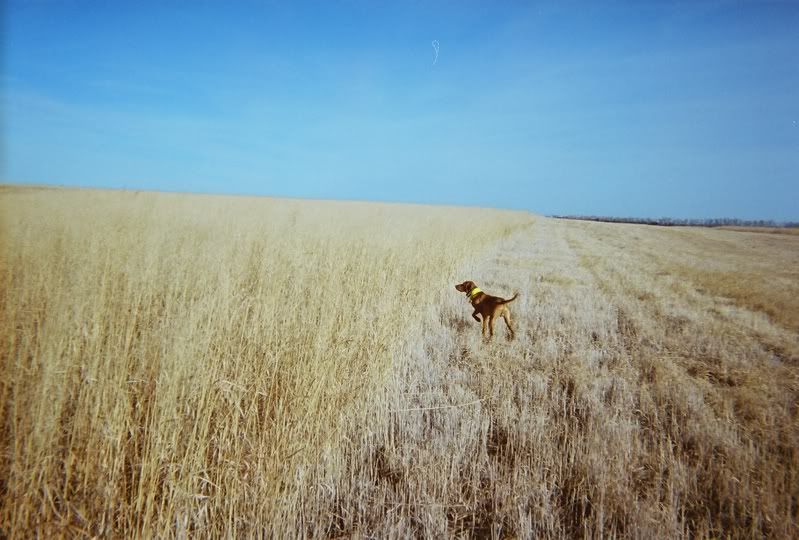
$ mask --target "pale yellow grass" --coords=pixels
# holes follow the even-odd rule
[[[2,323],[2,534],[7,535],[195,536],[512,537],[796,537],[799,533],[799,339],[792,315],[799,307],[796,237],[553,220],[487,210],[115,193],[17,190],[3,194]],[[507,342],[501,323],[493,343],[484,343],[468,305],[452,284],[470,278],[492,294],[522,293],[512,306],[518,338]],[[750,277],[734,287],[706,277],[737,272]]]
[[[190,533],[208,535],[326,533],[332,530],[332,510],[339,500],[363,507],[362,489],[341,476],[367,462],[387,416],[372,403],[405,338],[446,289],[460,260],[531,220],[527,215],[483,210],[149,194],[6,188],[2,196],[2,419],[2,532],[13,537],[60,534],[169,536]]]
[[[752,233],[771,234],[776,234],[799,235],[799,227],[755,227],[733,226],[726,226],[724,227],[718,227],[719,230],[727,230]]]
[[[407,386],[402,407],[430,408],[395,418],[395,435],[386,451],[384,476],[393,515],[408,515],[403,525],[430,537],[470,534],[499,537],[630,537],[634,538],[797,537],[799,489],[799,342],[796,331],[760,312],[703,289],[672,270],[685,268],[685,275],[695,276],[700,259],[684,261],[686,245],[703,246],[707,265],[741,264],[751,246],[737,244],[735,235],[713,247],[706,245],[706,232],[630,226],[537,219],[535,226],[517,233],[468,267],[467,274],[489,292],[521,291],[520,299],[512,305],[518,326],[518,340],[484,345],[466,307],[457,298],[443,306],[439,322],[426,327],[424,342],[435,344],[398,367]],[[756,263],[766,275],[797,272],[781,265],[796,254],[794,239],[785,237],[783,243],[758,246]],[[799,302],[795,281],[786,289],[781,281],[771,285],[794,310]]]

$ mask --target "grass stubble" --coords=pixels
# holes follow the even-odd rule
[[[0,531],[5,537],[56,536],[477,536],[792,537],[799,535],[799,375],[799,264],[799,237],[549,220],[522,213],[475,209],[5,187],[0,195],[2,373],[0,379]],[[483,343],[465,300],[451,285],[469,278],[493,294],[522,293],[512,306],[519,337],[507,342],[501,323],[493,343]]]

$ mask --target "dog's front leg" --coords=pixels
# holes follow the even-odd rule
[[[478,311],[476,310],[472,313],[472,317],[478,322],[482,322],[481,320],[477,315]]]

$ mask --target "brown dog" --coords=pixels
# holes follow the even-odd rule
[[[489,295],[481,291],[473,281],[466,281],[460,284],[454,286],[457,290],[466,294],[474,308],[472,316],[477,321],[482,323],[482,334],[485,338],[486,323],[487,321],[490,333],[489,340],[494,336],[494,318],[500,316],[504,319],[510,333],[511,338],[515,337],[515,333],[512,327],[510,311],[506,304],[510,303],[517,298],[518,293],[515,293],[513,297],[507,300],[499,297]],[[477,316],[478,312],[482,317],[482,321]]]

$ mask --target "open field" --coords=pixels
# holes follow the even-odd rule
[[[799,227],[746,227],[731,226],[727,227],[719,227],[719,229],[753,233],[778,234],[799,235]]]
[[[0,535],[15,538],[56,535],[174,537],[313,536],[436,537],[457,536],[798,537],[799,533],[799,237],[543,219],[523,213],[478,209],[69,190],[0,189],[0,329],[0,419]],[[452,285],[470,278],[491,294],[521,296],[512,305],[518,339],[506,341],[502,322],[492,343],[484,343],[469,306]]]

